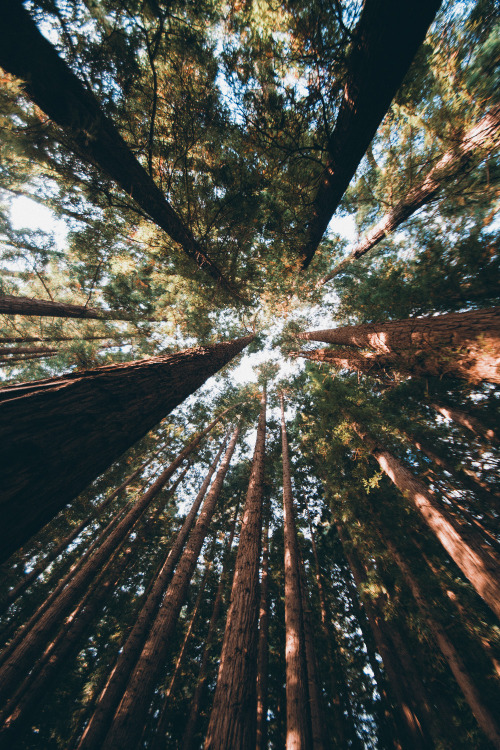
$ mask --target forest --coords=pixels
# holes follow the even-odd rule
[[[493,0],[0,0],[0,750],[500,750],[500,273],[500,6]]]

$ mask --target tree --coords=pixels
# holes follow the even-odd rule
[[[134,320],[138,317],[132,313],[128,313],[125,311],[116,311],[98,310],[92,307],[82,306],[66,303],[56,302],[52,300],[37,299],[22,297],[18,297],[11,295],[0,295],[0,312],[11,315],[38,316],[61,317],[88,319],[123,320]],[[150,322],[152,319],[145,319]]]

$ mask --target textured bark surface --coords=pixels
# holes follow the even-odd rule
[[[401,2],[397,0],[366,0],[358,25],[354,32],[352,47],[347,63],[348,69],[343,98],[333,132],[328,145],[329,159],[320,181],[313,205],[312,217],[306,228],[306,238],[300,254],[304,268],[308,266],[337,207],[367,148],[401,84],[420,45],[440,5],[439,0],[428,0]]]
[[[91,319],[116,320],[136,320],[136,315],[122,311],[110,311],[95,309],[90,307],[58,302],[48,300],[8,295],[0,295],[0,313],[13,315]],[[153,322],[157,319],[144,319]]]
[[[77,341],[86,340],[92,340],[113,339],[117,341],[123,338],[134,338],[133,334],[126,334],[126,336],[115,336],[113,333],[96,335],[87,334],[68,336],[51,336],[49,335],[45,337],[33,336],[0,337],[0,343],[8,343],[53,342]],[[5,298],[4,295],[0,300]]]
[[[144,435],[173,409],[237,354],[252,340],[252,336],[229,342],[187,350],[173,354],[122,364],[104,366],[91,371],[77,372],[60,377],[15,385],[0,389],[0,462],[4,468],[0,493],[1,545],[1,560],[5,559],[48,521],[126,450]]]
[[[284,559],[285,595],[285,632],[286,690],[287,717],[286,728],[286,750],[306,750],[310,745],[311,741],[308,718],[308,694],[307,685],[308,675],[306,661],[306,649],[303,619],[298,544],[294,516],[288,443],[286,429],[283,393],[280,397],[281,413],[283,484]]]
[[[93,714],[83,734],[78,746],[78,750],[88,750],[100,746],[108,730],[115,711],[123,695],[127,682],[140,654],[173,573],[194,523],[199,509],[207,491],[221,455],[225,447],[224,442],[209,469],[192,506],[167,555],[148,593],[144,603],[128,636],[120,651],[116,662],[97,701]]]
[[[41,33],[19,0],[11,0],[4,9],[0,31],[0,64],[4,69],[24,82],[24,90],[31,100],[65,131],[66,136],[70,137],[73,149],[84,161],[88,161],[97,166],[114,181],[173,239],[182,246],[187,255],[216,280],[227,286],[224,277],[165,198],[162,192],[135,157],[111,120],[106,116],[94,95],[85,87],[57,53],[55,49]]]
[[[258,644],[259,566],[261,551],[262,519],[262,497],[265,451],[266,409],[266,393],[262,394],[259,422],[250,478],[243,517],[230,601],[222,649],[216,690],[205,743],[205,750],[255,750],[256,736],[256,671]]]
[[[470,532],[466,535],[450,518],[444,509],[440,508],[433,494],[422,482],[415,477],[390,453],[378,445],[359,424],[352,422],[353,428],[370,450],[384,472],[420,513],[425,521],[441,543],[443,547],[475,589],[500,620],[500,557],[492,550],[487,554],[474,539],[474,532]]]
[[[497,148],[500,138],[500,106],[493,108],[455,144],[445,153],[420,184],[411,189],[405,197],[385,215],[335,268],[318,282],[317,286],[323,285],[345,270],[350,264],[364,255],[398,227],[416,211],[431,200],[451,178],[460,177],[473,166],[487,153]]]
[[[262,555],[259,616],[259,635],[257,665],[257,680],[256,684],[257,696],[256,737],[256,750],[266,750],[268,730],[267,724],[268,690],[269,639],[269,517],[264,528]]]
[[[188,587],[195,570],[198,558],[209,527],[222,486],[239,434],[239,428],[236,428],[215,479],[207,495],[197,521],[191,533],[185,549],[179,562],[135,667],[132,672],[122,699],[117,709],[111,726],[103,745],[108,750],[135,750],[140,739],[148,709],[153,696],[157,677],[168,652],[170,641],[186,596]]]

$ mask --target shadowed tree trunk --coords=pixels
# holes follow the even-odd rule
[[[0,356],[7,355],[24,355],[28,354],[39,355],[44,355],[57,353],[58,349],[47,347],[4,347],[0,349]]]
[[[57,336],[48,335],[43,337],[39,336],[0,337],[0,343],[20,343],[41,342],[46,343],[51,342],[82,341],[86,341],[108,339],[115,339],[119,341],[123,338],[135,338],[135,335],[129,333],[116,335],[112,333],[106,333],[108,334],[95,335],[89,334],[66,336],[63,335]],[[0,298],[0,299],[4,299],[5,297]]]
[[[433,167],[422,182],[410,190],[408,194],[384,216],[336,267],[318,282],[317,287],[322,286],[344,271],[351,264],[368,252],[420,208],[436,196],[450,179],[460,177],[477,164],[478,160],[498,145],[500,130],[500,106],[491,109],[480,121],[463,135],[460,141],[452,146]]]
[[[239,542],[229,608],[223,642],[217,684],[205,744],[205,750],[255,750],[256,738],[256,683],[258,640],[259,575],[262,529],[262,500],[265,451],[266,409],[266,393],[264,388],[261,400],[261,410],[257,431],[257,435]]]
[[[136,158],[112,121],[106,116],[94,94],[84,86],[59,55],[55,49],[41,33],[19,0],[12,0],[4,10],[0,32],[0,64],[4,69],[24,82],[24,90],[29,98],[57,124],[71,140],[72,148],[82,159],[95,165],[120,186],[146,213],[161,228],[209,275],[224,286],[229,286],[221,273],[165,198],[162,192]]]
[[[440,403],[433,402],[429,405],[442,416],[469,430],[477,437],[481,437],[486,439],[494,444],[498,444],[498,439],[493,430],[487,427],[475,416],[462,410]]]
[[[347,73],[342,101],[333,132],[329,139],[328,148],[329,156],[327,165],[320,178],[317,192],[314,198],[311,218],[307,225],[305,241],[299,252],[304,269],[308,266],[339,203],[405,76],[418,49],[440,5],[439,0],[410,1],[402,3],[397,0],[366,0],[357,26],[354,31],[351,49],[347,61]]]
[[[60,377],[9,386],[0,390],[0,462],[6,467],[2,479],[2,493],[0,505],[2,560],[6,558],[57,513],[126,450],[143,436],[173,409],[244,348],[254,338],[250,336],[235,341],[187,350],[173,354],[121,364],[109,365],[89,371],[71,373]]]
[[[267,750],[267,740],[268,730],[267,726],[268,698],[269,625],[269,514],[264,529],[262,557],[259,616],[259,636],[257,666],[257,681],[256,685],[257,695],[256,741],[256,750]]]
[[[152,699],[159,670],[164,663],[175,627],[209,527],[222,486],[239,434],[239,426],[234,433],[213,483],[207,495],[197,521],[191,533],[185,549],[176,569],[136,664],[132,672],[122,699],[117,709],[112,723],[103,745],[108,750],[135,750],[140,739],[148,709]]]
[[[122,697],[131,673],[143,648],[150,629],[184,547],[225,446],[225,440],[209,469],[192,506],[174,542],[157,574],[134,625],[121,649],[116,662],[99,697],[92,716],[83,734],[78,746],[78,750],[88,750],[100,746],[108,730],[115,711]]]
[[[284,411],[284,396],[280,393],[282,444],[283,487],[284,555],[285,596],[285,619],[286,639],[285,643],[287,716],[286,733],[286,750],[306,750],[311,744],[308,703],[308,672],[306,662],[306,648],[304,632],[299,563],[299,554],[293,507],[289,454]]]
[[[0,295],[0,313],[14,315],[52,317],[130,321],[139,320],[145,322],[161,322],[161,319],[144,318],[135,314],[124,311],[111,311],[55,301],[8,295]]]

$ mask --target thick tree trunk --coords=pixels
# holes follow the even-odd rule
[[[265,450],[266,410],[266,394],[264,389],[261,401],[261,410],[257,431],[257,436],[245,506],[231,594],[231,600],[227,617],[216,690],[205,743],[205,750],[255,750],[256,738],[256,672],[258,645],[259,568],[261,550],[262,522],[262,499]]]
[[[415,212],[433,198],[450,179],[463,176],[464,172],[468,171],[487,153],[497,147],[500,134],[500,106],[492,109],[474,126],[463,135],[460,141],[447,151],[429,172],[423,181],[412,189],[400,202],[385,215],[335,268],[318,282],[317,287],[322,286],[344,271],[352,263],[364,255],[398,227]]]
[[[84,306],[41,299],[8,295],[0,295],[0,313],[12,315],[70,318],[129,321],[138,320],[137,315],[124,311],[114,311],[102,310]],[[161,322],[161,319],[139,318],[141,321],[154,322]]]
[[[308,703],[306,652],[304,630],[301,593],[298,544],[294,516],[288,444],[284,411],[284,399],[282,393],[280,397],[281,411],[283,481],[284,556],[285,596],[285,618],[286,640],[285,648],[287,720],[286,731],[286,750],[306,750],[311,744]]]
[[[102,566],[129,532],[135,523],[171,477],[183,461],[221,417],[210,424],[202,433],[198,434],[163,472],[145,494],[137,500],[118,523],[111,521],[101,534],[98,540],[85,554],[77,571],[67,576],[59,594],[55,597],[50,597],[48,606],[42,605],[37,612],[20,632],[13,645],[8,648],[6,657],[0,670],[0,698],[11,693],[30,664],[37,655],[43,649],[47,639],[79,597]]]
[[[228,540],[226,553],[209,624],[199,671],[198,679],[191,703],[190,711],[181,744],[182,750],[193,750],[193,741],[196,731],[200,708],[208,677],[208,668],[211,648],[215,637],[222,603],[222,599],[229,569],[231,552],[239,509],[239,504],[236,509]]]
[[[0,541],[2,549],[0,560],[4,560],[69,502],[126,450],[142,437],[175,407],[243,349],[254,338],[250,336],[238,340],[123,364],[109,365],[89,371],[71,373],[61,377],[9,386],[0,390],[0,462],[5,468],[2,479],[0,514],[1,524]]]
[[[494,431],[486,426],[475,416],[465,411],[436,402],[433,402],[429,405],[442,416],[450,420],[472,432],[476,437],[480,437],[486,439],[494,444],[498,444],[498,439]]]
[[[439,507],[434,495],[397,460],[393,455],[376,443],[358,423],[351,422],[352,427],[372,453],[384,472],[420,513],[427,524],[439,540],[446,551],[475,589],[500,620],[500,558],[492,549],[488,554],[475,542],[472,530],[465,539],[464,534],[449,517],[445,510]]]
[[[313,204],[312,216],[307,226],[305,241],[299,252],[304,269],[308,266],[335,211],[378,127],[386,113],[412,62],[440,5],[439,0],[414,1],[402,3],[397,0],[367,0],[364,4],[360,19],[354,32],[351,50],[347,62],[348,69],[342,101],[333,132],[328,143],[329,157],[327,165],[322,174]]]
[[[131,673],[143,648],[150,629],[166,591],[168,585],[194,523],[199,509],[207,491],[221,455],[225,447],[224,442],[210,467],[191,508],[174,542],[157,574],[134,625],[120,651],[116,662],[99,697],[92,716],[83,734],[78,746],[78,750],[89,750],[100,746],[108,730],[115,711],[122,697]]]
[[[70,137],[73,150],[84,160],[93,163],[122,188],[173,240],[181,245],[186,254],[217,281],[228,287],[224,277],[165,198],[162,192],[136,158],[114,124],[105,114],[93,93],[84,87],[47,39],[43,36],[19,0],[11,0],[4,9],[0,31],[0,64],[4,69],[24,82],[24,90],[33,102],[64,130],[66,136]]]
[[[239,433],[239,428],[236,428],[218,472],[205,500],[203,506],[169,586],[135,667],[128,682],[126,690],[115,714],[113,722],[104,742],[105,750],[135,750],[140,739],[148,709],[154,692],[157,675],[165,659],[173,632],[201,551],[229,465]]]
[[[269,625],[269,514],[264,529],[262,557],[259,615],[259,635],[257,665],[257,680],[256,684],[257,700],[256,733],[256,750],[267,750],[267,744],[268,729],[267,724],[268,702]]]

